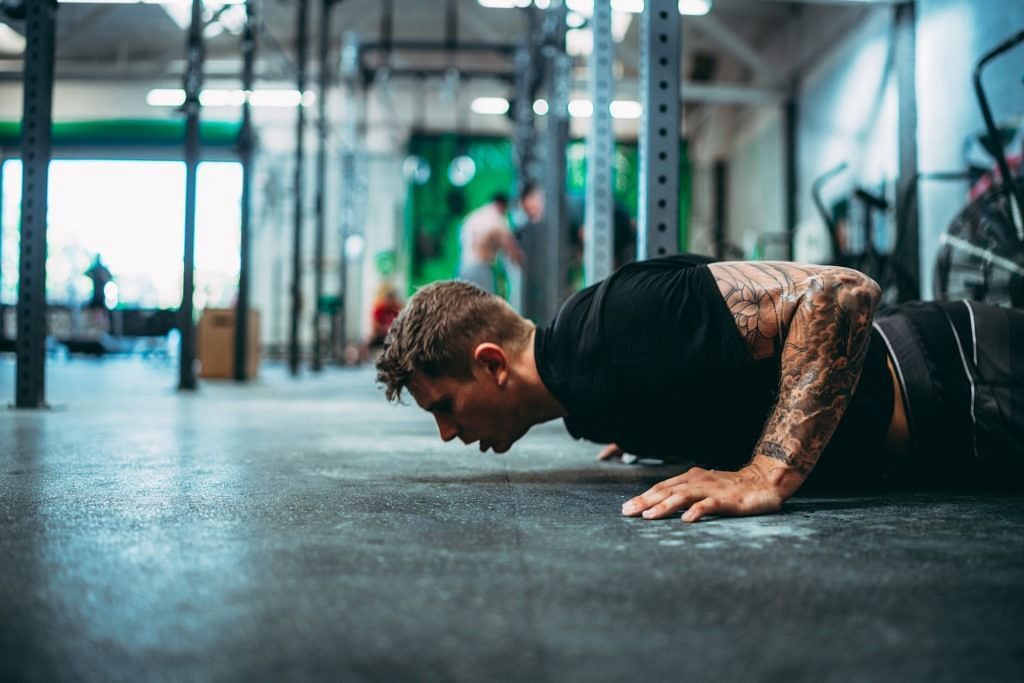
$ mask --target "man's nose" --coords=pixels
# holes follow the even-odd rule
[[[443,441],[448,442],[455,438],[459,434],[460,430],[454,422],[438,418],[437,422],[440,435]]]

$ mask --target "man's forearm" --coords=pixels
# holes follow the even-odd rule
[[[779,397],[755,448],[751,465],[765,472],[786,498],[792,495],[811,471],[835,430],[846,409],[860,375],[869,341],[872,317],[880,295],[879,288],[873,280],[855,271],[838,269],[815,277],[797,307],[781,355],[781,377]]]

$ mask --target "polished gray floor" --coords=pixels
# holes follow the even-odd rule
[[[594,446],[571,441],[557,423],[538,428],[505,457],[438,441],[429,415],[385,404],[368,370],[335,370],[293,381],[272,367],[252,386],[205,382],[196,395],[177,394],[174,368],[137,361],[57,361],[50,363],[47,396],[57,406],[48,411],[0,411],[0,681],[211,681],[234,680],[452,681],[1019,680],[1024,676],[1024,498],[1008,496],[911,494],[793,499],[779,516],[683,524],[677,520],[649,522],[619,516],[621,502],[678,470],[596,463]],[[13,398],[13,363],[1,359],[0,399]]]

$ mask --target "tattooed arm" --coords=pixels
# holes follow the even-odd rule
[[[769,417],[748,465],[737,472],[718,472],[695,468],[662,483],[623,505],[624,514],[660,518],[689,507],[682,519],[693,522],[708,514],[755,514],[777,511],[806,479],[842,418],[859,377],[867,349],[873,314],[881,292],[871,278],[847,268],[803,265],[781,262],[712,263],[709,267],[754,359],[780,356],[781,376],[778,401]]]

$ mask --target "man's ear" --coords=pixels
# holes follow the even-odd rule
[[[505,386],[509,378],[509,361],[502,347],[494,343],[486,342],[478,345],[474,351],[474,360],[484,368],[489,376],[493,377],[499,386]]]

